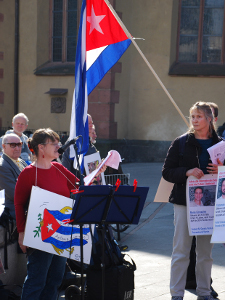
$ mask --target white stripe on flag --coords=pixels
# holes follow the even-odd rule
[[[95,49],[87,51],[86,58],[86,70],[88,70],[96,60],[99,56],[105,49],[108,46],[103,46],[105,47],[102,47]]]

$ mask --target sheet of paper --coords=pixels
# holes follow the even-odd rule
[[[0,191],[0,216],[4,210],[5,206],[5,190],[4,189]]]
[[[174,185],[175,184],[167,181],[162,177],[159,184],[155,197],[154,202],[168,202],[169,198],[170,195]]]
[[[120,162],[122,161],[119,153],[115,150],[110,150],[108,153],[107,157],[100,163],[97,169],[90,174],[84,178],[85,185],[89,185],[92,181],[96,175],[104,165],[110,166],[111,167],[115,169],[118,169],[119,165]]]
[[[105,164],[110,167],[114,169],[117,169],[118,171],[119,163],[122,162],[120,154],[115,150],[111,150],[111,152],[110,150],[108,154],[109,156],[109,157]]]
[[[208,174],[199,179],[193,176],[188,177],[186,187],[187,211],[187,216],[189,232],[189,236],[206,235],[211,235],[213,231],[213,223],[214,215],[215,201],[217,178],[217,174]]]
[[[215,210],[214,215],[213,232],[211,240],[211,243],[225,243],[225,182],[225,166],[221,166],[219,167],[218,168],[218,177],[216,191],[216,195]]]
[[[217,164],[218,164],[217,160],[219,157],[219,160],[223,163],[224,163],[225,157],[225,141],[222,141],[218,143],[207,149],[208,152],[210,156],[210,158],[212,162],[212,163]]]

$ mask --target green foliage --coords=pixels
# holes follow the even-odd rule
[[[36,226],[36,228],[33,232],[35,233],[34,237],[38,236],[38,238],[40,234],[39,234],[41,231],[41,224],[43,220],[42,221],[42,216],[39,212],[38,216],[39,226]]]

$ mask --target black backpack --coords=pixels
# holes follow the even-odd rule
[[[0,299],[3,300],[20,300],[20,296],[18,296],[13,292],[9,290],[11,289],[4,288],[7,286],[3,285],[0,285]]]
[[[107,225],[96,225],[95,231],[92,235],[92,256],[90,266],[90,268],[100,270],[101,268],[101,264],[104,263],[106,269],[114,265],[121,265],[123,262],[123,256],[116,240],[115,240],[111,226]],[[102,245],[104,242],[104,254],[103,256],[102,249]],[[104,239],[103,237],[104,234]]]
[[[17,231],[13,230],[14,222],[9,210],[9,208],[5,207],[0,217],[0,225],[4,227],[4,268],[7,269],[8,269],[7,250],[7,245],[8,243],[12,243],[16,238],[16,232]]]

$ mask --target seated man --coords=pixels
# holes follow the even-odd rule
[[[12,130],[8,130],[5,134],[13,133],[17,134],[20,138],[22,142],[22,146],[21,153],[20,157],[29,164],[30,162],[31,164],[31,153],[28,147],[27,142],[28,137],[24,134],[23,133],[27,128],[29,120],[28,119],[26,115],[22,113],[18,113],[20,114],[15,115],[12,120]],[[0,140],[0,148],[2,148],[2,137]]]
[[[5,189],[5,207],[9,208],[9,211],[12,217],[15,219],[14,196],[15,187],[17,179],[20,173],[27,165],[23,160],[19,158],[21,154],[22,146],[23,144],[20,138],[17,134],[12,133],[4,136],[2,140],[3,154],[0,160],[0,190]]]

